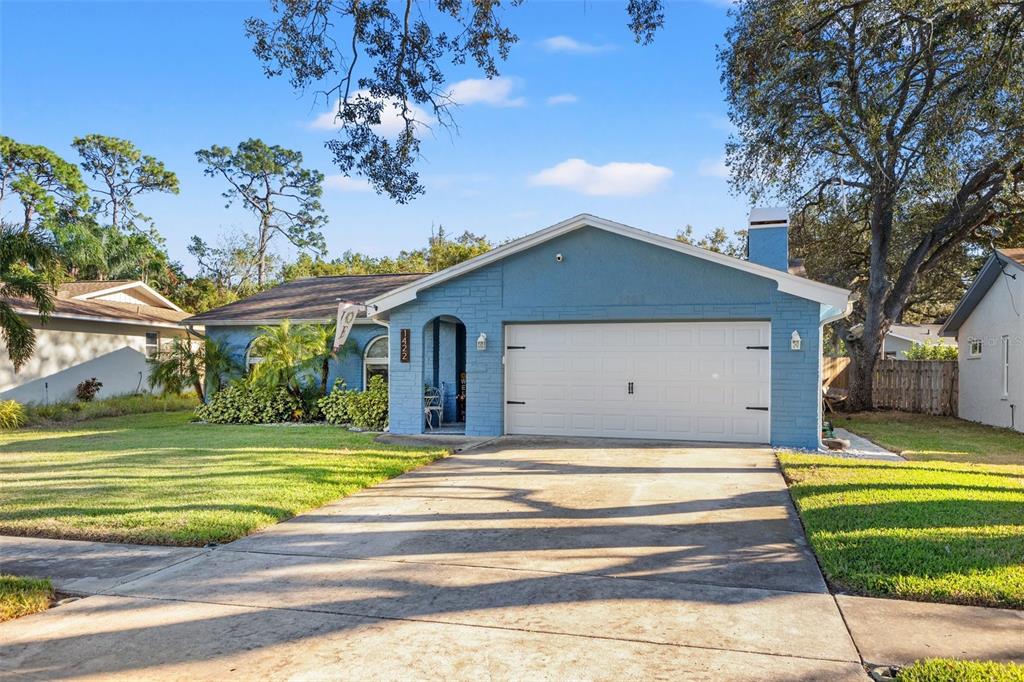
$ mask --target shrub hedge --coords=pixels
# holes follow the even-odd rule
[[[283,388],[268,388],[257,386],[245,381],[237,381],[211,396],[207,403],[196,407],[196,418],[213,423],[231,423],[250,424],[324,420],[331,424],[348,424],[366,430],[383,431],[388,425],[388,386],[381,377],[372,377],[366,391],[346,390],[343,380],[336,381],[334,388],[328,395],[313,400],[309,395],[299,399]]]
[[[381,376],[375,376],[370,379],[367,390],[360,392],[353,391],[348,393],[346,407],[351,422],[355,427],[378,431],[384,430],[388,424],[388,386]]]
[[[325,396],[319,399],[318,404],[325,420],[331,424],[345,424],[350,423],[348,408],[349,395],[351,392],[346,390],[344,381],[339,379],[334,385],[332,391]]]
[[[205,422],[227,424],[233,423],[244,424],[271,423],[300,421],[305,413],[302,402],[283,388],[267,388],[254,386],[244,381],[237,381],[212,396],[207,403],[199,405],[196,409],[196,416]]]

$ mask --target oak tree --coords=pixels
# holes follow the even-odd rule
[[[499,76],[498,63],[506,58],[519,37],[503,22],[503,10],[523,4],[521,0],[440,0],[389,2],[385,0],[271,0],[272,18],[252,17],[246,21],[246,31],[268,78],[285,75],[295,90],[315,89],[335,105],[338,136],[325,143],[343,174],[364,176],[376,191],[404,204],[424,191],[415,167],[420,155],[420,138],[434,126],[455,131],[454,107],[458,105],[446,83],[449,71],[471,62],[488,78]],[[663,0],[630,0],[627,7],[628,25],[638,43],[648,44],[664,22]],[[384,119],[397,119],[399,131],[392,136],[380,125]]]
[[[1024,164],[1024,4],[981,1],[906,0],[841,2],[818,0],[753,0],[737,5],[719,57],[731,118],[737,129],[726,150],[734,187],[758,200],[771,194],[799,209],[827,204],[832,214],[827,223],[827,239],[861,255],[859,259],[836,258],[844,266],[832,272],[834,283],[857,288],[864,292],[844,333],[852,360],[851,407],[870,408],[874,369],[885,333],[914,303],[919,287],[970,241],[984,240],[979,231],[1019,219],[1024,203],[1020,182]],[[859,333],[849,331],[851,323],[860,323]]]

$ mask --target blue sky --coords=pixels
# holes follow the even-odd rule
[[[428,194],[402,207],[369,191],[359,183],[330,177],[323,200],[330,222],[325,231],[331,257],[349,248],[380,256],[423,245],[434,223],[457,233],[467,229],[498,240],[523,235],[584,211],[668,235],[689,222],[699,235],[719,226],[741,229],[749,206],[745,198],[730,196],[721,161],[728,128],[714,51],[729,22],[723,3],[670,2],[665,27],[651,47],[636,46],[626,28],[625,2],[534,2],[506,11],[506,21],[521,37],[497,82],[478,82],[479,74],[466,67],[450,74],[456,98],[464,103],[456,114],[460,130],[454,138],[442,131],[425,142],[421,174]],[[73,136],[96,132],[128,138],[179,174],[181,194],[143,198],[139,203],[166,237],[171,255],[193,269],[185,247],[193,233],[215,241],[218,232],[252,228],[250,216],[224,207],[221,182],[203,176],[193,152],[213,144],[233,145],[250,136],[304,152],[306,163],[332,177],[338,173],[322,143],[332,135],[319,118],[330,106],[310,94],[295,93],[284,78],[266,79],[244,35],[242,21],[253,14],[268,15],[268,2],[3,2],[0,8],[0,132],[21,141],[47,145],[70,160],[78,160],[69,145]]]

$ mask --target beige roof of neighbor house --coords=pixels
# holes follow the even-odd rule
[[[938,324],[904,325],[898,324],[893,324],[890,328],[889,335],[909,341],[917,343],[922,343],[928,341],[945,345],[954,345],[952,341],[939,335],[942,325]]]
[[[86,280],[82,281],[77,281],[65,282],[59,285],[57,294],[59,298],[74,298],[78,296],[85,295],[118,287],[119,286],[132,284],[135,280],[108,280],[104,281],[94,280]]]
[[[190,316],[143,282],[131,280],[101,281],[78,281],[63,283],[57,289],[54,303],[56,308],[50,317],[77,319],[83,319],[121,323],[178,327],[178,322]],[[90,298],[103,292],[128,292],[136,289],[140,295],[154,303],[132,303]],[[38,315],[38,310],[30,300],[19,298],[4,298],[21,314]]]
[[[428,273],[406,273],[400,274],[357,275],[314,277],[290,281],[243,299],[188,318],[185,324],[226,325],[272,324],[286,319],[305,322],[333,320],[336,314],[339,300],[361,303],[424,277]]]

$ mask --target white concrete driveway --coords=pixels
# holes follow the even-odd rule
[[[771,451],[762,448],[714,447],[536,439],[502,439],[484,449],[456,455],[254,535],[75,603],[0,626],[0,674],[52,679],[57,677],[332,679],[634,679],[825,680],[866,679],[851,637],[808,549]]]

